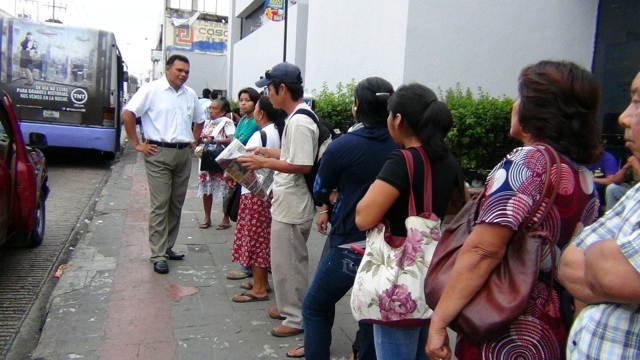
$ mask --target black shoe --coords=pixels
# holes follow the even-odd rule
[[[169,272],[169,268],[167,262],[164,260],[159,260],[154,263],[154,271],[157,273],[162,274],[166,274]]]
[[[180,254],[176,253],[171,249],[169,249],[166,251],[167,257],[168,255],[169,260],[183,260],[185,256],[184,254]]]

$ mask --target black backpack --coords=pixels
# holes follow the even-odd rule
[[[325,149],[328,144],[332,141],[332,131],[324,124],[320,120],[316,113],[310,110],[302,108],[297,110],[291,115],[300,114],[307,116],[312,119],[319,129],[318,142],[318,148],[311,171],[304,175],[307,187],[313,198],[313,188],[316,176],[319,168],[322,155],[320,151],[324,144]],[[318,207],[323,205],[314,199],[314,204]]]

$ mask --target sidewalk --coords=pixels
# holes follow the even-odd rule
[[[270,335],[270,330],[281,322],[267,318],[267,309],[276,303],[272,292],[270,301],[242,304],[234,303],[229,299],[240,292],[241,281],[226,280],[224,274],[236,266],[230,262],[234,227],[220,231],[214,227],[204,230],[198,228],[203,219],[202,200],[197,197],[197,158],[193,158],[192,175],[181,222],[181,228],[175,251],[187,254],[184,261],[169,261],[170,271],[168,275],[157,275],[149,261],[148,232],[149,199],[142,155],[128,147],[114,169],[97,202],[95,213],[87,233],[74,250],[50,300],[49,313],[38,345],[33,354],[33,359],[119,359],[169,359],[285,359],[286,350],[303,343],[303,335],[279,339]],[[331,352],[333,359],[348,359],[357,326],[350,312],[348,295],[337,305]],[[325,239],[314,227],[308,242],[310,262],[310,279],[315,271]],[[221,219],[220,202],[214,199],[213,223]]]

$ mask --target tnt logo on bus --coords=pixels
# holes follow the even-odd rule
[[[75,88],[71,93],[71,100],[76,104],[83,104],[87,101],[88,97],[88,95],[86,91],[80,88]]]

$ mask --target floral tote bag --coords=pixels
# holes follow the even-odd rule
[[[431,178],[429,160],[422,148],[418,147],[424,162],[425,176],[424,206],[426,211],[416,216],[416,211],[412,183],[409,204],[409,215],[405,222],[407,237],[397,237],[390,234],[388,225],[381,223],[367,233],[366,248],[356,276],[351,296],[351,309],[356,320],[379,324],[398,326],[414,326],[427,324],[433,311],[427,306],[424,294],[424,283],[428,269],[440,235],[440,219],[431,212],[432,197],[431,192]],[[407,150],[403,150],[407,164],[410,182],[413,180],[413,158]]]

